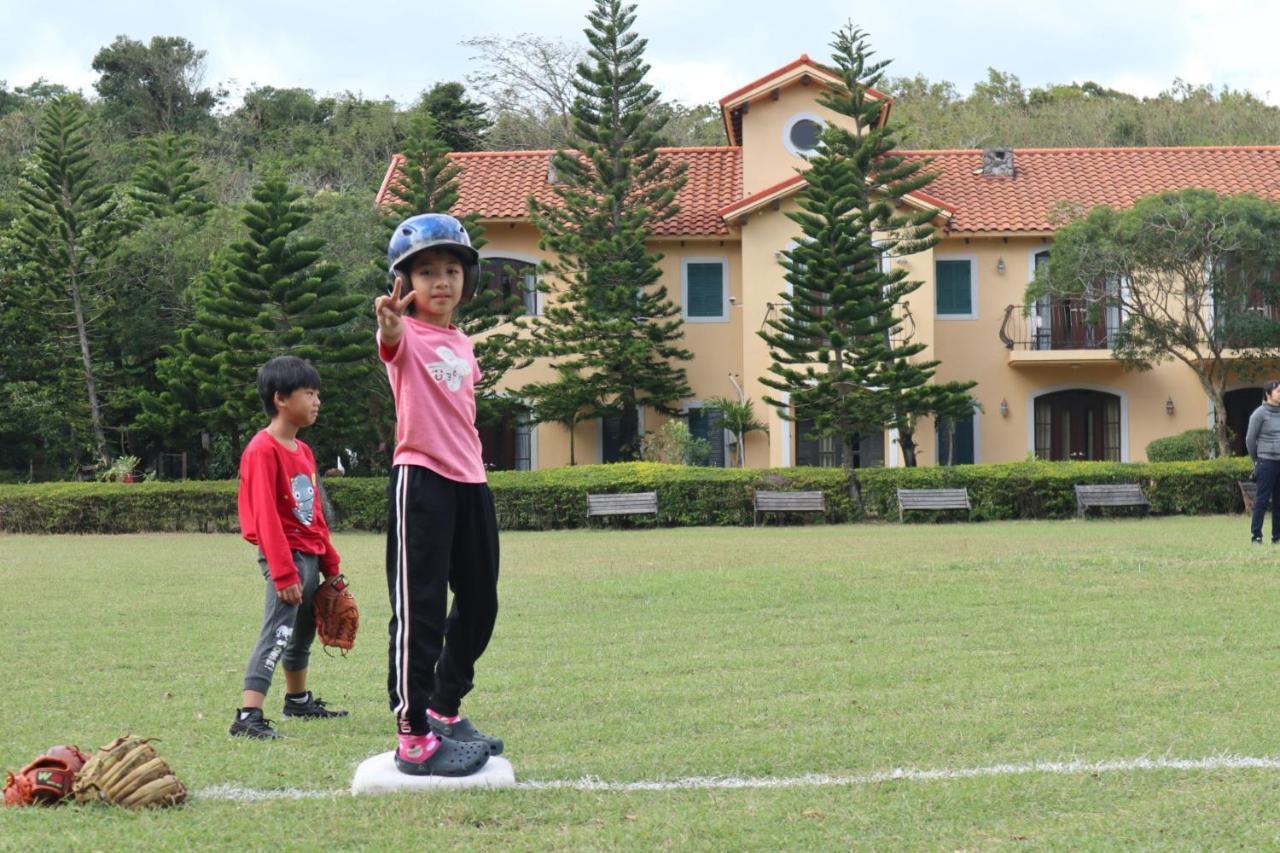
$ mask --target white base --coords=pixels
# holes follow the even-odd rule
[[[511,787],[516,784],[512,765],[507,759],[500,756],[491,756],[483,767],[477,772],[468,776],[455,777],[437,776],[415,776],[401,773],[395,764],[393,750],[366,759],[357,767],[350,792],[355,795],[364,794],[393,793],[406,791],[449,790],[471,788],[496,788]]]

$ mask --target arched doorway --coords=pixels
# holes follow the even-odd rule
[[[1233,455],[1246,455],[1245,440],[1249,419],[1252,413],[1262,402],[1262,387],[1258,386],[1230,391],[1225,394],[1224,400],[1226,412],[1226,421],[1231,434],[1231,447]]]
[[[1036,459],[1053,461],[1122,461],[1122,408],[1119,396],[1101,391],[1082,389],[1069,389],[1039,396],[1034,403],[1034,442]]]

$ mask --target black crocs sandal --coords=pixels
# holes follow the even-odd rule
[[[473,774],[482,768],[489,758],[489,752],[484,744],[477,742],[464,743],[447,738],[440,738],[440,745],[430,757],[420,762],[414,762],[402,759],[398,747],[395,753],[395,762],[398,769],[403,773],[410,775],[459,777]]]
[[[498,756],[503,752],[504,744],[500,738],[489,736],[477,730],[468,718],[462,718],[457,723],[449,724],[428,714],[428,722],[432,732],[443,738],[447,737],[456,741],[466,743],[481,743],[487,746],[489,755]]]

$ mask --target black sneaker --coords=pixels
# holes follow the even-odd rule
[[[468,718],[461,718],[458,722],[450,724],[436,718],[428,714],[428,722],[432,732],[443,738],[447,738],[464,743],[482,743],[488,747],[489,755],[499,755],[503,752],[504,746],[503,741],[499,738],[486,735],[478,731]]]
[[[245,710],[238,710],[229,731],[229,735],[259,739],[280,739],[284,737],[271,727],[271,721],[264,718],[261,708],[254,708]]]
[[[1259,546],[1263,544],[1263,541],[1261,537],[1253,537],[1250,544]]]
[[[338,709],[327,709],[325,701],[308,691],[305,702],[298,702],[286,697],[283,708],[283,716],[301,718],[338,718],[347,716],[349,711]]]

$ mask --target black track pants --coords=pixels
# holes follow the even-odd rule
[[[473,687],[474,665],[489,643],[496,619],[499,548],[494,498],[487,484],[458,483],[420,466],[394,466],[390,481],[386,570],[391,608],[388,689],[392,711],[402,732],[426,733],[426,708],[447,716],[457,714],[462,699]],[[447,591],[453,591],[453,606],[447,610]]]

